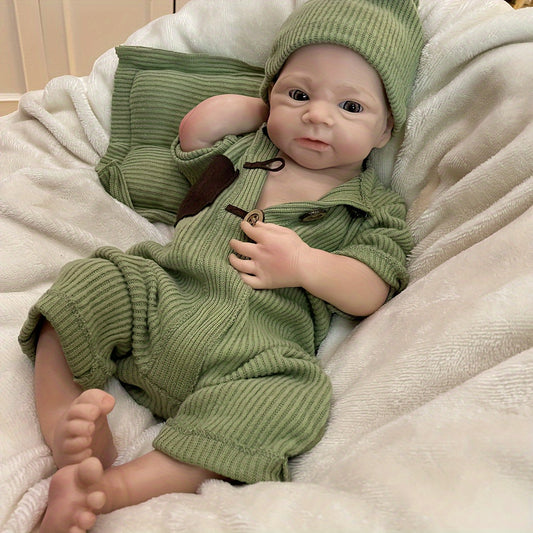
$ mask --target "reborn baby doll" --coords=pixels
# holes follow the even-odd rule
[[[66,264],[57,281],[34,305],[19,337],[25,353],[35,359],[35,390],[37,411],[45,442],[50,446],[58,470],[51,480],[48,505],[42,524],[42,531],[84,531],[93,526],[96,516],[170,492],[195,492],[205,479],[218,478],[248,483],[289,479],[288,459],[312,448],[323,435],[329,414],[331,386],[314,356],[328,329],[333,312],[359,317],[369,315],[408,283],[405,260],[411,246],[402,199],[381,185],[365,161],[371,150],[384,146],[405,121],[407,97],[414,77],[423,38],[414,1],[312,0],[291,15],[281,29],[267,63],[260,99],[227,95],[209,99],[190,112],[182,122],[176,153],[180,171],[192,186],[180,210],[173,240],[166,245],[143,241],[125,253],[112,247],[98,249],[93,257]],[[166,421],[150,453],[115,467],[116,452],[107,419],[115,400],[102,389],[110,377],[116,376],[135,400]]]

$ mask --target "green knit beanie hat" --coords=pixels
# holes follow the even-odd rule
[[[268,89],[290,55],[303,46],[314,44],[336,44],[345,46],[359,53],[378,73],[382,79],[395,122],[393,133],[397,132],[405,123],[407,112],[407,105],[418,65],[423,44],[423,36],[421,24],[418,14],[418,0],[309,0],[291,14],[282,26],[274,42],[270,56],[265,64],[265,77],[261,89],[261,97],[268,103]]]

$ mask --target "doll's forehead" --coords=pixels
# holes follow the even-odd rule
[[[344,70],[347,75],[364,73],[365,75],[372,76],[381,79],[378,73],[368,61],[360,54],[354,50],[341,45],[327,43],[312,44],[301,47],[291,53],[277,74],[276,79],[279,78],[280,74],[288,69],[306,69],[317,75],[317,69],[335,69]]]
[[[359,54],[353,50],[341,45],[329,44],[315,44],[301,47],[290,55],[280,71],[273,80],[273,85],[279,82],[286,83],[303,84],[309,88],[322,82],[337,92],[346,92],[365,95],[374,98],[382,93],[385,98],[383,83],[377,71]]]

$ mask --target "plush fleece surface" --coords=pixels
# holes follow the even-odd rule
[[[533,83],[533,10],[514,10],[501,0],[422,0],[420,8],[426,39],[404,136],[375,158],[383,180],[405,196],[409,205],[409,219],[417,243],[410,260],[411,286],[357,327],[338,318],[319,354],[334,386],[334,405],[325,437],[312,451],[291,463],[295,482],[234,486],[220,481],[205,483],[199,495],[170,494],[98,518],[94,532],[169,532],[305,532],[524,532],[533,530],[532,498],[533,490],[533,270],[532,178],[533,112],[529,88]],[[111,96],[117,59],[113,49],[100,58],[88,78],[61,77],[50,82],[44,91],[28,93],[22,98],[19,111],[0,120],[0,432],[0,528],[7,533],[26,533],[35,527],[46,504],[46,490],[54,465],[38,429],[32,394],[32,366],[18,348],[17,335],[29,307],[52,282],[64,262],[87,255],[97,246],[109,244],[124,248],[144,238],[166,243],[173,227],[150,222],[106,193],[94,169],[109,143]],[[261,67],[275,31],[300,0],[192,0],[180,13],[154,21],[131,36],[126,44],[180,51],[225,55]],[[119,398],[111,420],[122,462],[149,450],[160,425],[113,381],[109,387]]]

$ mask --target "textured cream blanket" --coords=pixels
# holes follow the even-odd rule
[[[410,220],[417,242],[410,264],[412,282],[407,290],[357,327],[337,319],[319,355],[334,385],[334,405],[327,434],[314,450],[293,462],[294,483],[234,487],[223,482],[207,482],[199,495],[171,494],[98,518],[95,532],[327,532],[533,532],[533,189],[531,148],[533,144],[533,9],[514,11],[501,0],[421,0],[421,12],[427,39],[404,140],[375,158],[385,180],[408,199]],[[110,101],[116,59],[112,50],[101,58],[88,78],[63,77],[52,81],[44,91],[24,95],[19,112],[0,120],[0,521],[2,531],[26,533],[35,527],[44,508],[53,462],[39,434],[32,397],[32,366],[21,353],[15,340],[28,308],[50,284],[65,261],[90,254],[96,246],[111,244],[124,248],[141,239],[168,240],[172,228],[154,226],[105,194],[93,169],[108,144]],[[301,0],[192,0],[179,14],[158,20],[135,33],[127,43],[175,50],[213,52],[261,65],[277,27]],[[117,383],[109,385],[119,402],[111,418],[122,462],[148,450],[159,426],[149,414],[130,400]]]

